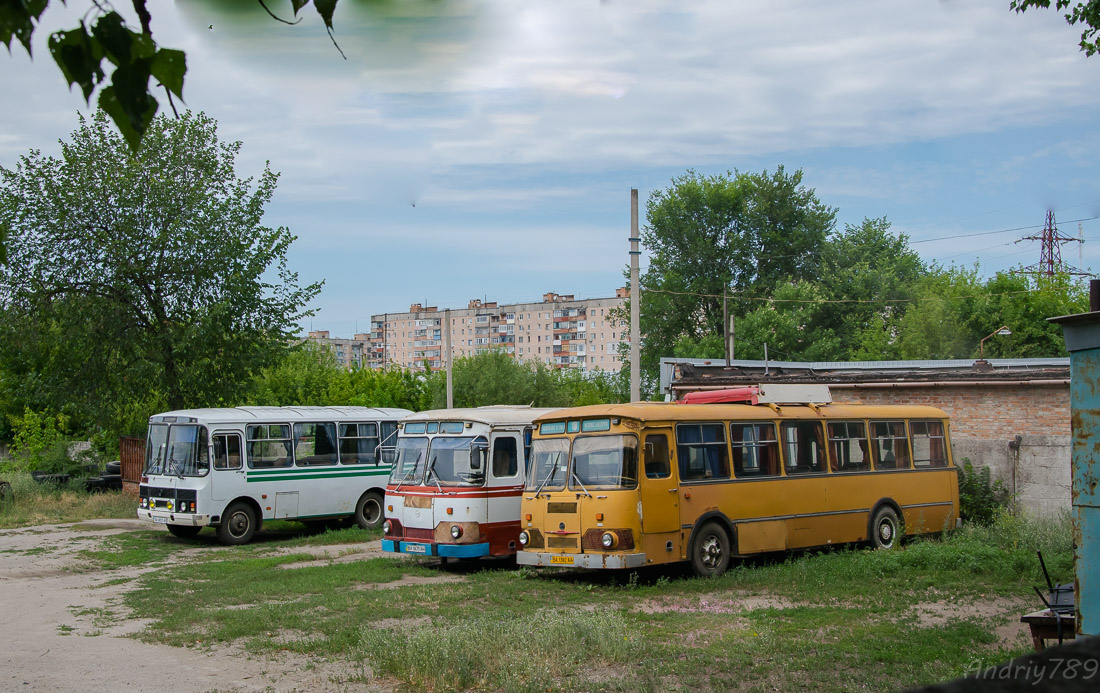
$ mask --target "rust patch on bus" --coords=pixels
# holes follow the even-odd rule
[[[430,496],[409,495],[404,497],[404,507],[411,508],[428,509],[432,507],[432,502],[433,498]]]

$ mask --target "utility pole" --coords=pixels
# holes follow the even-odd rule
[[[445,309],[444,325],[445,335],[445,344],[446,392],[446,409],[452,409],[453,407],[452,354],[452,335],[451,328],[450,309]]]
[[[629,238],[630,244],[630,276],[631,290],[630,299],[631,303],[630,320],[630,398],[632,402],[641,400],[640,387],[640,307],[639,262],[640,251],[639,247],[638,192],[637,188],[631,188],[631,234]]]

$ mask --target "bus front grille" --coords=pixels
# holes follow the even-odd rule
[[[547,540],[547,548],[568,549],[576,549],[578,545],[576,538],[558,537],[549,537]]]

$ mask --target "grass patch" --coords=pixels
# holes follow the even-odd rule
[[[12,495],[10,501],[0,505],[0,529],[46,524],[56,524],[74,522],[91,519],[135,518],[136,500],[118,491],[91,493],[86,492],[78,480],[62,485],[36,483],[27,472],[5,472],[4,479],[11,483]]]
[[[142,567],[162,564],[169,556],[180,548],[179,546],[162,540],[162,533],[153,531],[140,531],[116,534],[104,538],[99,548],[80,551],[80,556],[87,561],[92,561],[102,569],[111,570],[127,567]]]
[[[379,673],[397,678],[415,687],[435,689],[550,690],[562,686],[563,678],[572,687],[586,688],[601,681],[591,681],[588,675],[610,666],[625,666],[633,662],[643,637],[620,610],[570,610],[554,608],[541,610],[502,622],[495,614],[476,614],[460,621],[411,627],[376,628],[364,625],[361,632],[361,650]]]

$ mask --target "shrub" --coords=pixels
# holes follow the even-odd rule
[[[985,525],[992,524],[999,510],[1006,508],[1011,496],[1009,491],[1000,480],[992,481],[989,468],[983,467],[976,471],[968,458],[963,458],[963,464],[959,471],[959,486],[960,516],[964,521]]]
[[[22,416],[13,423],[13,441],[11,447],[11,467],[28,471],[45,471],[43,468],[47,460],[55,460],[56,448],[65,441],[61,432],[63,422],[59,418],[49,414],[36,412],[27,408]]]

